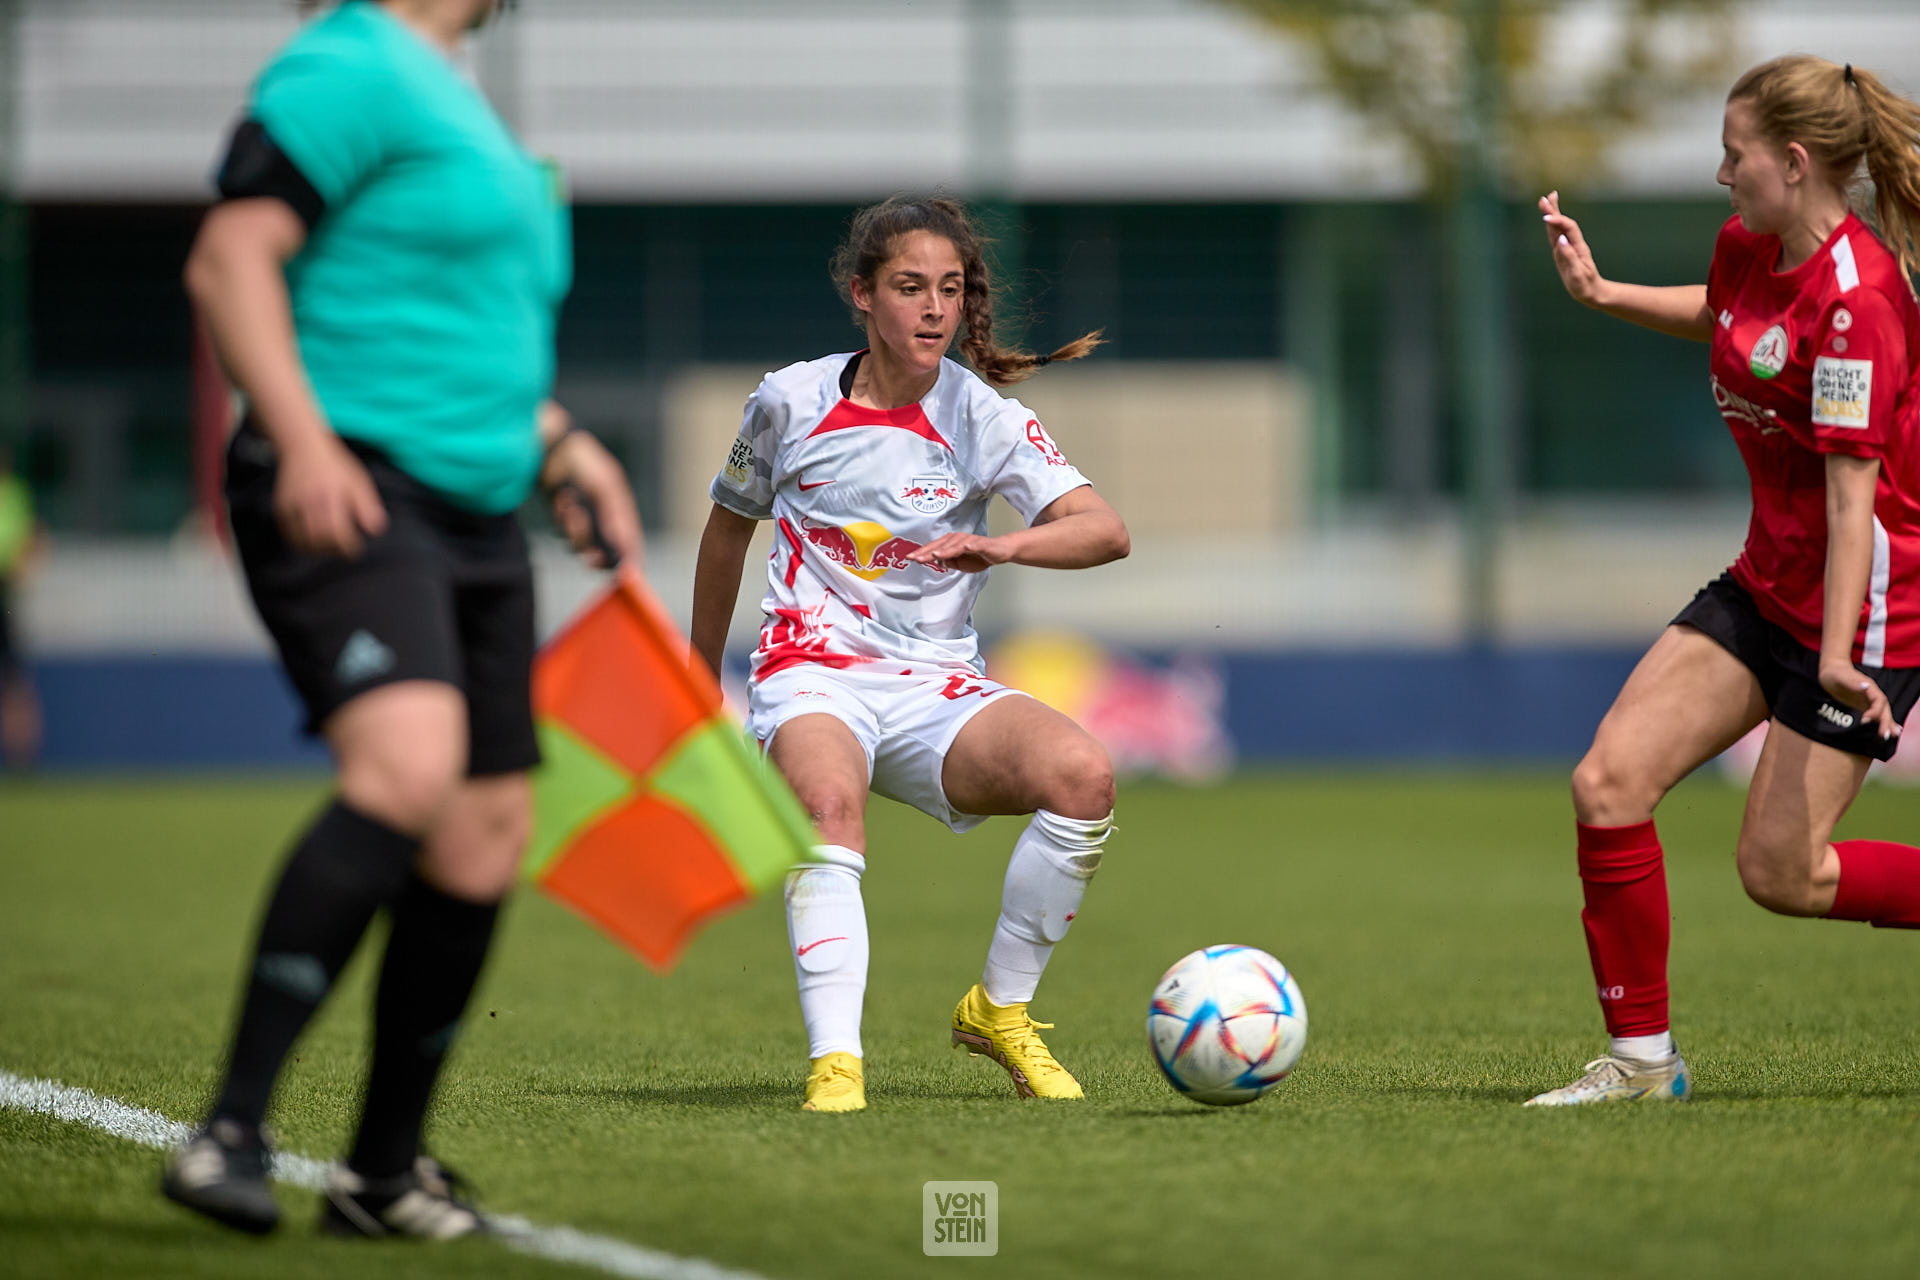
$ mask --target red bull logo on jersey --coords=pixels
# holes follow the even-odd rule
[[[961,494],[955,481],[949,477],[935,475],[914,477],[899,495],[917,512],[930,515],[940,514],[960,498]]]
[[[885,527],[873,522],[857,521],[843,527],[816,523],[803,517],[802,526],[804,537],[828,558],[841,565],[860,578],[870,581],[877,580],[891,570],[917,567],[906,556],[920,548],[920,543],[894,535]],[[939,574],[947,571],[944,566],[930,564],[922,566]]]

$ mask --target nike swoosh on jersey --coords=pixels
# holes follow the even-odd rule
[[[826,481],[818,481],[809,483],[800,478],[797,482],[797,487],[803,492],[815,488],[836,483],[838,479],[830,479]]]

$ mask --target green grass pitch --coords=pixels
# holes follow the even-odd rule
[[[1920,1222],[1920,936],[1769,916],[1741,896],[1730,855],[1743,797],[1712,778],[1686,783],[1662,811],[1673,905],[1675,1030],[1697,1076],[1694,1104],[1545,1113],[1518,1107],[1531,1091],[1565,1082],[1605,1044],[1586,966],[1564,781],[1554,774],[1293,774],[1248,776],[1214,789],[1125,785],[1107,862],[1035,1005],[1057,1053],[1087,1087],[1085,1104],[1019,1103],[999,1069],[947,1049],[946,1017],[980,969],[1014,821],[958,839],[916,813],[876,801],[867,889],[874,955],[866,1019],[869,1111],[828,1117],[798,1111],[805,1056],[778,902],[767,899],[712,926],[673,976],[655,977],[580,921],[532,893],[516,901],[429,1131],[438,1153],[481,1185],[487,1206],[773,1277],[1286,1275],[1291,1276],[1912,1275]],[[59,1081],[193,1120],[208,1098],[260,892],[288,836],[321,796],[317,782],[55,781],[0,787],[0,1070]],[[0,1110],[0,1273],[34,1276],[398,1277],[593,1274],[474,1242],[423,1248],[321,1241],[312,1193],[281,1187],[288,1222],[265,1243],[206,1226],[157,1197],[158,1154],[73,1124]],[[1311,1041],[1295,1075],[1258,1104],[1216,1111],[1181,1100],[1157,1076],[1143,1034],[1146,997],[1167,963],[1216,941],[1259,944],[1294,968],[1311,1009]],[[275,1118],[284,1148],[323,1157],[342,1151],[356,1093],[371,967],[365,950],[284,1075]],[[1000,1255],[992,1260],[922,1256],[921,1183],[935,1179],[998,1183]],[[1870,787],[1845,825],[1848,833],[1920,839],[1920,793]]]

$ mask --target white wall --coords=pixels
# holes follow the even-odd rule
[[[535,149],[564,161],[581,196],[602,199],[857,199],[888,190],[944,184],[969,189],[982,174],[1001,173],[1019,197],[1284,198],[1404,194],[1408,177],[1394,150],[1368,138],[1361,122],[1315,93],[1305,59],[1252,22],[1209,0],[1002,0],[1013,20],[984,32],[1006,51],[983,93],[970,92],[968,0],[528,0],[477,58]],[[208,173],[255,69],[296,27],[288,0],[25,0],[19,97],[23,187],[32,198],[194,198],[206,195]],[[1910,91],[1920,90],[1920,23],[1914,0],[1842,0],[1836,4],[1751,0],[1735,25],[1747,59],[1800,49],[1873,65]],[[1718,137],[1717,95],[1669,109],[1663,124],[1623,153],[1617,190],[1711,195]],[[1620,0],[1578,0],[1557,6],[1551,45],[1569,74],[1608,53]],[[1004,155],[975,145],[974,111],[1003,112],[1011,128]]]

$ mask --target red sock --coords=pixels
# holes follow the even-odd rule
[[[1869,921],[1876,927],[1920,928],[1920,848],[1884,841],[1858,839],[1839,842],[1833,845],[1841,862],[1841,877],[1827,919]]]
[[[1650,1035],[1669,1030],[1668,958],[1671,923],[1662,852],[1653,821],[1623,827],[1595,827],[1577,823],[1579,871],[1583,882],[1585,908],[1581,914],[1607,1031],[1614,1037]]]

